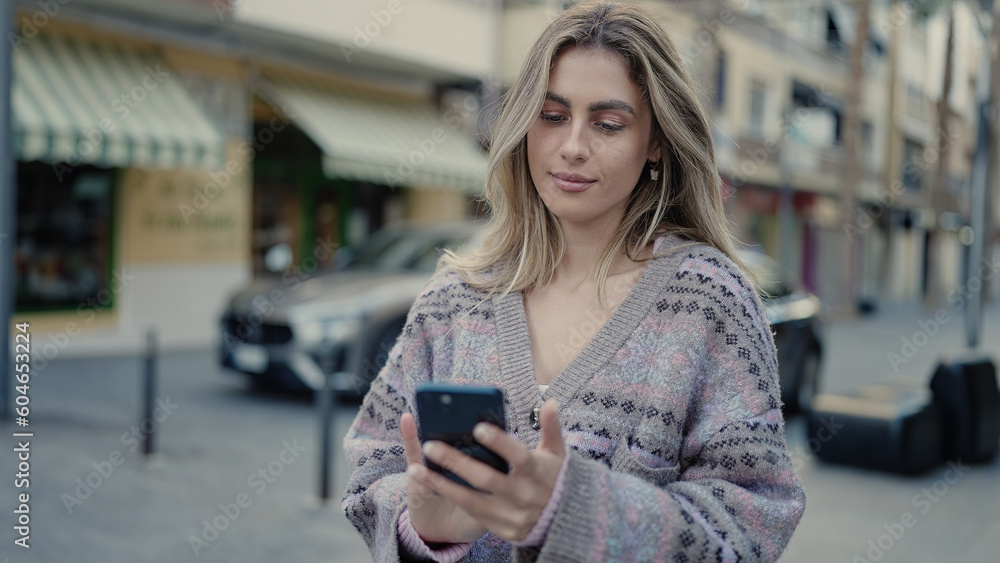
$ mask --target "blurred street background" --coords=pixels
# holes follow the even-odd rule
[[[0,463],[0,557],[7,561],[365,561],[369,552],[338,509],[346,476],[340,441],[357,408],[357,398],[337,401],[333,411],[331,500],[320,502],[321,427],[317,391],[328,380],[341,396],[362,394],[441,250],[477,237],[491,117],[537,35],[571,0],[2,0],[0,9],[0,266],[0,359],[3,441]],[[726,210],[740,240],[771,258],[758,264],[773,277],[767,311],[778,338],[790,446],[809,499],[805,517],[782,561],[995,561],[1000,533],[1000,461],[949,472],[947,464],[912,478],[819,462],[802,414],[815,392],[847,394],[872,383],[926,386],[940,358],[967,348],[997,360],[1000,342],[1000,2],[993,0],[644,0],[673,36],[712,119]],[[17,486],[16,432],[31,431],[30,489]],[[30,492],[31,550],[15,545],[19,493]],[[15,337],[30,332],[30,383],[17,381],[25,362]],[[896,526],[908,510],[917,518],[914,526]],[[21,427],[15,406],[29,407]]]

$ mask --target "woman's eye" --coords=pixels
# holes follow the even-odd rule
[[[604,131],[607,132],[618,132],[623,130],[625,126],[617,124],[606,122],[598,122],[596,125]]]
[[[563,120],[563,116],[559,114],[554,114],[543,113],[539,116],[543,120],[552,123],[558,123]]]

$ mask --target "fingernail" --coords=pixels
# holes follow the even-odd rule
[[[414,464],[409,466],[407,470],[407,474],[412,477],[420,478],[423,474],[424,468],[419,465]]]
[[[436,454],[437,449],[436,445],[431,442],[428,442],[423,445],[422,450],[425,456],[432,456]]]
[[[481,441],[489,439],[492,433],[490,428],[486,424],[480,423],[475,426],[473,432],[475,438]]]

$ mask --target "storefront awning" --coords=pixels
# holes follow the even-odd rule
[[[110,167],[130,166],[156,168],[195,167],[217,167],[224,162],[225,138],[203,113],[174,72],[155,54],[131,48],[98,44],[67,37],[39,35],[17,47],[13,62],[12,102],[14,149],[18,160],[91,164]]]
[[[268,73],[261,82],[258,93],[282,113],[287,114],[324,152],[324,173],[331,178],[343,178],[393,186],[469,189],[473,194],[480,192],[485,179],[486,157],[474,138],[455,129],[441,119],[435,109],[426,101],[364,87]]]

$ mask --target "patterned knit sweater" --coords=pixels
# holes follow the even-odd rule
[[[718,250],[701,244],[670,251],[652,260],[622,304],[549,387],[545,397],[557,399],[562,432],[571,456],[561,500],[542,547],[516,548],[489,532],[477,541],[462,561],[773,561],[781,554],[804,510],[804,494],[786,450],[774,342],[758,296],[731,260]],[[396,522],[406,505],[406,464],[399,427],[400,414],[413,411],[415,386],[426,381],[495,386],[504,392],[508,433],[533,450],[542,436],[530,423],[532,410],[544,402],[534,375],[522,293],[489,296],[468,286],[453,271],[436,275],[412,307],[404,329],[343,442],[352,472],[343,499],[343,510],[367,542],[377,562],[402,560]],[[661,246],[669,250],[685,242],[671,235]]]

